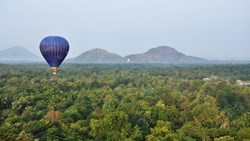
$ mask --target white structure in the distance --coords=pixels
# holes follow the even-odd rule
[[[129,60],[128,58],[127,63],[130,63],[130,59]]]
[[[217,80],[219,78],[216,76],[211,76],[208,78],[203,78],[203,81],[208,81]]]
[[[249,82],[245,82],[241,80],[238,80],[236,81],[238,85],[245,86],[249,86],[250,84]]]

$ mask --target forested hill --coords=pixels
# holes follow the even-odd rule
[[[66,60],[66,62],[75,63],[144,63],[149,64],[153,63],[170,64],[198,64],[207,63],[209,62],[201,58],[184,55],[184,54],[179,52],[173,48],[166,46],[161,46],[154,48],[150,49],[146,52],[141,54],[135,54],[122,57],[116,54],[108,52],[108,51],[101,49],[94,49],[84,52],[80,55],[74,58]]]
[[[147,52],[140,54],[129,55],[125,57],[127,59],[125,60],[130,60],[130,62],[135,63],[161,63],[165,64],[172,63],[174,64],[179,63],[206,63],[206,60],[201,58],[184,55],[184,54],[179,52],[173,48],[172,47],[164,46],[158,46],[160,47],[153,48],[148,50]]]
[[[250,140],[250,86],[242,86],[237,83],[239,79],[246,82],[250,80],[250,65],[182,66],[142,65],[129,64],[117,65],[93,65],[63,64],[59,70],[58,75],[52,76],[50,68],[44,64],[34,64],[6,65],[0,64],[0,140],[8,141],[21,140],[29,141],[38,140],[42,141],[49,140],[78,140],[99,141],[103,140],[122,141],[126,140],[147,141],[157,140],[162,141],[214,141],[245,141]]]
[[[108,52],[108,51],[102,49],[96,48],[97,49],[92,49],[83,53],[80,55],[74,58],[66,60],[68,61],[66,62],[77,63],[100,63],[98,64],[103,63],[123,63],[125,62],[123,58],[120,56],[116,54]]]

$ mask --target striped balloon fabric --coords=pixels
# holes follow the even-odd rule
[[[58,69],[58,68],[63,61],[67,55],[69,50],[69,44],[67,40],[62,37],[58,36],[48,36],[43,39],[40,44],[40,49],[41,53],[47,62],[52,68],[54,70],[53,74],[56,74]]]

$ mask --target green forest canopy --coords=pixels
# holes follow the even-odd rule
[[[0,64],[0,140],[41,140],[100,140],[112,140],[116,141],[121,140],[146,140],[193,141],[198,140],[233,141],[250,140],[250,87],[237,85],[236,80],[250,81],[250,65],[184,65],[180,66],[168,65],[118,64],[111,65],[109,64],[88,64],[84,65],[70,64],[64,64],[60,69],[57,76],[53,76],[49,67],[44,64],[17,64],[13,65],[5,64]],[[203,78],[212,78],[216,78],[204,82]]]

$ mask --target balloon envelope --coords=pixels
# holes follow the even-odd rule
[[[58,36],[47,36],[49,37],[45,37],[40,43],[40,49],[41,53],[47,62],[52,68],[54,70],[53,74],[56,74],[58,68],[67,55],[69,50],[69,44],[67,40],[62,37]]]

